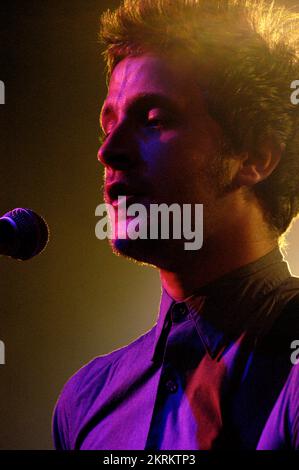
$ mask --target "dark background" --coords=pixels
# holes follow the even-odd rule
[[[0,366],[0,449],[51,449],[51,414],[58,395],[67,378],[96,355],[107,353],[126,344],[142,334],[154,324],[158,311],[160,288],[158,273],[153,269],[139,266],[112,254],[107,241],[97,241],[94,231],[97,220],[94,214],[96,206],[101,202],[102,169],[96,159],[98,147],[98,118],[101,104],[106,92],[104,73],[97,37],[99,17],[103,10],[117,6],[119,1],[71,0],[24,1],[1,1],[0,60],[0,80],[5,82],[6,104],[0,106],[0,153],[1,157],[0,200],[0,215],[15,207],[30,207],[45,217],[51,229],[51,240],[45,252],[30,261],[22,263],[5,258],[0,259],[0,290],[1,296],[0,321],[0,340],[5,342],[6,364]],[[288,259],[294,274],[299,275],[299,255],[298,250],[299,222],[289,234]]]

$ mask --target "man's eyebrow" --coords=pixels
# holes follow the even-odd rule
[[[165,108],[169,111],[175,113],[179,112],[180,108],[179,104],[175,103],[173,99],[163,94],[159,93],[139,93],[129,100],[126,106],[128,112],[148,106],[160,106]],[[101,111],[100,118],[100,123],[104,119],[111,115],[115,114],[115,110],[113,104],[105,102]]]

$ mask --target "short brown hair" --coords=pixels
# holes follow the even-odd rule
[[[167,55],[181,52],[191,59],[199,71],[203,66],[209,74],[205,87],[207,105],[210,113],[223,129],[233,152],[253,151],[258,152],[259,146],[268,139],[284,149],[280,163],[268,178],[254,186],[253,191],[262,208],[269,226],[279,235],[285,232],[293,219],[299,213],[299,107],[291,103],[291,83],[299,77],[299,14],[265,0],[125,0],[116,11],[106,11],[101,18],[100,37],[105,46],[104,55],[107,67],[108,81],[115,66],[124,58],[131,55],[139,55],[149,51]]]

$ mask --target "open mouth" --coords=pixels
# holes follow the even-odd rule
[[[127,208],[131,205],[139,202],[140,204],[140,195],[130,194],[132,195],[119,195],[118,198],[113,201],[112,204],[113,207],[121,208],[122,205],[126,207]]]
[[[131,204],[137,201],[138,198],[140,198],[141,194],[123,183],[115,183],[107,186],[105,191],[107,198],[107,202],[113,205],[113,206],[118,205],[120,201],[124,201],[125,196],[126,204],[130,203]]]

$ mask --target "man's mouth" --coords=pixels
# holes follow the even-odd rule
[[[121,182],[117,182],[110,184],[106,185],[105,190],[105,201],[113,206],[117,206],[120,201],[124,201],[124,196],[126,201],[126,205],[135,203],[141,197],[142,193],[138,189],[131,186],[125,183]]]
[[[139,202],[140,202],[140,196],[132,194],[133,195],[119,195],[117,199],[113,200],[113,202],[111,203],[113,207],[119,207],[123,204],[124,205],[125,203],[126,207],[128,207],[133,204]]]

